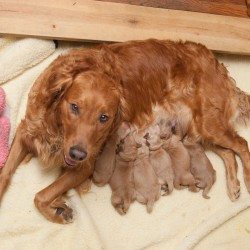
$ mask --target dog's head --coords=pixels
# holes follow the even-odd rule
[[[89,157],[92,157],[98,154],[103,143],[114,128],[118,119],[119,105],[119,93],[115,86],[115,83],[106,75],[99,72],[91,71],[87,71],[77,75],[70,86],[64,94],[59,104],[59,119],[63,129],[64,145],[64,158],[67,165],[73,166]]]
[[[53,130],[53,136],[58,135],[62,138],[63,145],[60,145],[60,151],[63,151],[64,159],[68,166],[78,166],[83,161],[98,154],[107,137],[114,132],[120,121],[120,113],[121,108],[120,101],[121,96],[118,81],[114,76],[114,68],[113,66],[115,59],[112,53],[104,47],[100,49],[77,49],[58,57],[41,75],[38,79],[29,95],[29,104],[30,108],[26,115],[37,113],[38,119],[44,117],[48,132],[50,138]],[[47,138],[46,140],[52,140]]]

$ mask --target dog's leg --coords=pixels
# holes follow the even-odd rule
[[[237,171],[238,167],[237,162],[235,157],[235,153],[232,150],[223,148],[216,146],[210,149],[222,158],[224,162],[226,168],[227,186],[227,190],[229,198],[233,201],[237,200],[240,196],[240,183],[237,177]]]
[[[247,141],[241,137],[235,132],[227,131],[222,131],[217,127],[218,128],[212,131],[209,131],[209,141],[214,144],[234,151],[239,156],[241,160],[243,165],[244,177],[245,184],[248,190],[249,193],[250,191],[250,153],[248,148]],[[230,171],[236,171],[231,169],[235,168],[235,164],[231,164]],[[229,156],[229,154],[227,154],[231,160],[232,160],[232,156]]]
[[[76,169],[66,169],[62,175],[53,183],[38,193],[37,193],[35,197],[34,202],[38,210],[49,220],[56,223],[65,224],[71,222],[73,217],[72,209],[66,205],[61,196],[70,189],[76,187],[88,178],[93,172],[94,163],[91,159],[91,161],[87,161],[80,167]]]
[[[17,130],[16,134],[11,146],[10,152],[8,158],[4,167],[1,171],[0,178],[0,202],[11,180],[11,178],[15,171],[19,165],[24,159],[29,152],[28,152],[27,148],[23,145],[22,140],[22,136],[19,130]]]

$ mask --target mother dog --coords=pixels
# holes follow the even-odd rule
[[[141,126],[149,123],[153,115],[153,108],[157,105],[163,107],[171,114],[181,114],[180,110],[185,110],[185,114],[178,117],[180,123],[185,124],[186,135],[190,140],[208,145],[223,158],[227,173],[227,184],[229,197],[234,200],[238,197],[240,188],[237,176],[237,164],[235,158],[235,154],[239,155],[244,167],[244,178],[248,191],[250,191],[250,155],[246,141],[236,133],[233,127],[234,122],[244,122],[249,120],[250,110],[250,97],[235,86],[234,82],[228,75],[226,68],[216,60],[212,53],[202,45],[189,42],[160,41],[151,39],[144,41],[132,41],[102,46],[92,49],[78,48],[58,57],[40,76],[36,81],[29,94],[26,113],[17,130],[6,165],[3,169],[0,176],[0,199],[2,199],[13,174],[20,163],[29,153],[36,156],[48,167],[64,167],[61,176],[52,184],[35,195],[35,205],[44,216],[53,222],[64,223],[70,222],[72,218],[72,210],[62,201],[62,196],[66,191],[79,185],[91,175],[93,171],[95,158],[110,135],[115,132],[121,122],[126,121]]]

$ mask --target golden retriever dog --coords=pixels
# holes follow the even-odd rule
[[[162,194],[165,195],[169,194],[173,191],[174,185],[173,186],[174,180],[174,174],[172,166],[172,162],[170,157],[168,153],[162,148],[162,141],[160,137],[160,128],[158,124],[155,124],[146,129],[147,132],[145,137],[146,139],[146,143],[149,148],[149,159],[152,166],[156,174],[161,185],[162,190],[166,193]]]
[[[197,187],[204,190],[203,191],[202,196],[207,199],[211,197],[207,195],[210,190],[216,179],[216,172],[213,167],[210,161],[206,155],[204,150],[202,146],[198,143],[194,144],[187,141],[189,140],[184,140],[184,144],[187,149],[190,156],[191,162],[191,172],[195,178],[196,184]]]
[[[5,167],[1,170],[0,181],[0,198],[1,200],[16,169],[27,155],[31,153],[48,167],[63,167],[64,171],[61,176],[50,185],[36,194],[34,202],[39,211],[49,220],[60,223],[66,223],[71,221],[72,213],[71,209],[65,205],[62,196],[66,192],[84,182],[93,172],[95,159],[102,149],[104,143],[116,129],[123,120],[140,127],[152,117],[154,105],[158,105],[170,112],[178,114],[178,109],[186,109],[189,114],[189,128],[187,132],[188,136],[201,143],[211,145],[224,160],[226,167],[228,192],[232,200],[238,195],[240,187],[237,183],[235,153],[239,156],[242,162],[244,170],[244,181],[249,192],[250,190],[250,155],[247,143],[242,137],[238,135],[233,126],[235,122],[248,122],[250,114],[250,96],[237,88],[233,79],[229,75],[225,66],[219,63],[210,50],[199,43],[150,39],[141,41],[131,41],[99,46],[95,48],[76,48],[60,56],[52,62],[36,81],[29,94],[26,113],[16,132]],[[178,116],[179,121],[183,118]]]
[[[149,149],[147,145],[146,146],[145,131],[143,130],[134,132],[134,137],[137,144],[137,154],[136,158],[134,162],[134,180],[135,192],[136,200],[142,204],[146,204],[148,213],[152,213],[154,202],[160,198],[161,185],[153,168],[150,162],[149,155]]]
[[[117,148],[115,162],[115,168],[110,180],[110,186],[112,190],[111,202],[114,207],[118,212],[119,214],[124,215],[128,210],[131,204],[135,199],[134,171],[133,167],[137,154],[137,149],[135,140],[132,134],[132,130],[127,123],[122,123],[121,127],[119,127],[118,131],[118,135],[120,142]]]

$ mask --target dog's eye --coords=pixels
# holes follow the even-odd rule
[[[99,118],[100,122],[104,123],[104,122],[108,121],[109,117],[105,114],[101,114]]]
[[[77,105],[75,104],[71,104],[71,110],[72,112],[77,114],[78,112],[79,114],[79,109]]]

